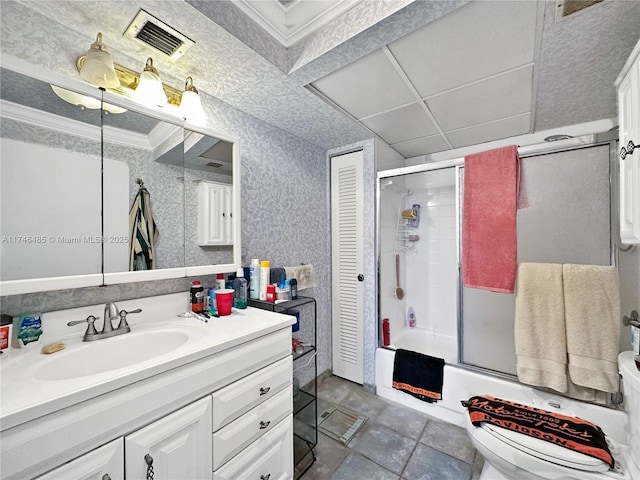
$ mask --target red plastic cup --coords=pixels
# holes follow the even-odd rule
[[[220,289],[215,291],[216,295],[216,301],[218,314],[221,316],[225,316],[230,315],[233,303],[234,289]]]

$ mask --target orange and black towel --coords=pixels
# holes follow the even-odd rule
[[[473,425],[478,425],[483,422],[488,422],[494,425],[547,441],[601,460],[607,463],[612,469],[615,462],[607,444],[604,432],[597,425],[581,419],[501,399],[488,396],[475,396],[467,401],[461,401],[462,405],[468,408],[469,417]]]
[[[392,386],[396,389],[403,391],[421,400],[432,403],[442,399],[443,371],[445,362],[442,358],[438,358],[403,349],[397,349],[395,355]]]

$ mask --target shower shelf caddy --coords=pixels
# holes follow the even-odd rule
[[[300,387],[297,396],[294,395],[293,402],[294,432],[294,479],[299,479],[306,473],[316,460],[314,449],[318,442],[317,399],[317,357],[316,353],[317,337],[316,319],[317,313],[316,301],[313,297],[298,296],[297,300],[292,300],[277,304],[253,299],[248,299],[249,306],[279,313],[288,314],[292,310],[305,305],[313,305],[313,344],[304,344],[301,351],[292,352],[293,358],[293,371],[306,360],[308,363],[313,362],[313,379],[307,384]],[[302,325],[302,317],[304,310],[300,310],[300,322]]]
[[[396,233],[396,252],[407,251],[412,251],[416,241],[419,240],[419,235],[416,234],[414,229],[419,225],[420,217],[420,204],[413,204],[410,209],[406,209],[400,208],[398,215],[398,219]]]

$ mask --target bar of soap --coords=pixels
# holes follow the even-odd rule
[[[61,350],[65,348],[65,347],[64,343],[60,342],[56,342],[45,346],[41,350],[43,354],[51,354]]]

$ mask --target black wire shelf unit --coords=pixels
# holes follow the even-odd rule
[[[300,309],[300,321],[302,325],[303,315],[308,314],[313,310],[313,339],[311,343],[306,341],[296,351],[292,351],[294,376],[297,369],[302,368],[313,363],[313,379],[298,389],[294,389],[293,405],[294,439],[294,478],[298,480],[306,473],[316,460],[314,449],[318,443],[317,416],[317,357],[316,353],[317,337],[316,319],[317,311],[316,301],[313,297],[298,296],[298,298],[277,304],[253,299],[248,299],[249,306],[283,314],[288,314],[292,309],[293,311],[308,304],[309,308]],[[310,332],[305,332],[304,339],[311,338]]]

